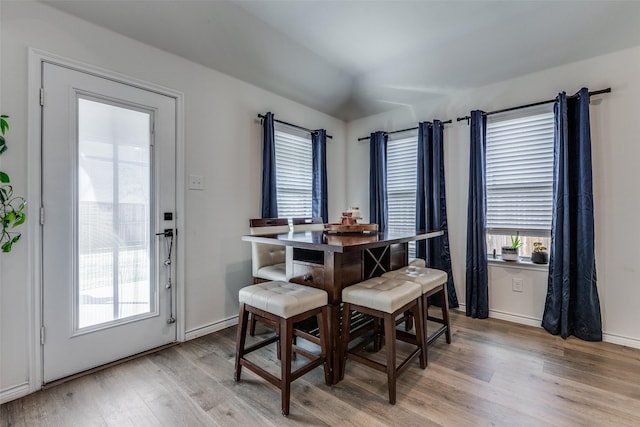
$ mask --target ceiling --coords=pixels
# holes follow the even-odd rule
[[[401,106],[434,100],[455,91],[476,87],[640,44],[640,1],[450,1],[325,1],[303,0],[294,1],[134,0],[42,0],[51,6],[132,38],[217,70],[330,115],[347,121],[394,109]]]

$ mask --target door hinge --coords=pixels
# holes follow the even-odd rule
[[[41,207],[40,210],[39,214],[40,218],[40,225],[44,225],[45,215],[44,207]]]
[[[44,106],[44,88],[41,87],[39,93],[39,97],[40,105],[43,106]]]
[[[40,333],[40,337],[41,345],[44,345],[45,343],[45,327],[43,326],[41,326]]]

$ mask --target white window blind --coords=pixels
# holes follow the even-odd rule
[[[542,236],[550,233],[552,216],[554,117],[551,104],[533,109],[519,111],[519,116],[510,115],[490,116],[487,123],[486,154],[487,233],[514,234],[517,230],[522,234]]]
[[[276,122],[275,129],[275,148],[278,214],[279,217],[310,217],[312,213],[312,149],[311,138],[309,134]]]
[[[417,134],[412,135],[399,138],[389,139],[387,146],[387,187],[388,209],[388,230],[415,232],[416,209],[417,151]],[[412,259],[415,255],[415,243],[411,242],[409,249],[409,255]]]

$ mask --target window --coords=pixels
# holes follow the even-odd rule
[[[510,237],[519,233],[524,243],[519,252],[523,256],[528,256],[533,251],[533,242],[540,241],[545,247],[549,247],[552,214],[554,119],[552,104],[545,105],[489,117],[487,123],[486,150],[487,239],[487,246],[490,257],[494,250],[499,255],[502,245],[510,245],[511,241]]]
[[[311,138],[308,133],[276,122],[275,127],[275,147],[278,217],[310,217],[312,213],[312,147]]]
[[[417,152],[417,132],[409,136],[389,139],[387,145],[387,187],[388,209],[388,224],[389,230],[415,232],[416,210]],[[409,258],[415,258],[415,242],[409,242]]]

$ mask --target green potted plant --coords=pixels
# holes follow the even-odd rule
[[[1,226],[0,235],[0,245],[2,252],[10,252],[13,244],[20,240],[21,234],[10,230],[24,223],[26,219],[25,206],[26,208],[26,202],[24,198],[14,195],[9,175],[0,170],[0,222]],[[6,115],[0,115],[0,155],[4,153],[7,149],[6,140],[4,136],[9,129],[9,125],[7,119],[10,117]]]
[[[541,242],[534,242],[533,244],[534,248],[531,254],[531,259],[532,263],[541,264],[548,264],[549,260],[549,255],[546,247],[543,246]]]
[[[517,232],[516,236],[511,236],[511,245],[501,246],[501,255],[503,260],[508,261],[518,261],[519,257],[519,249],[522,245],[522,242],[519,237],[519,232]]]

